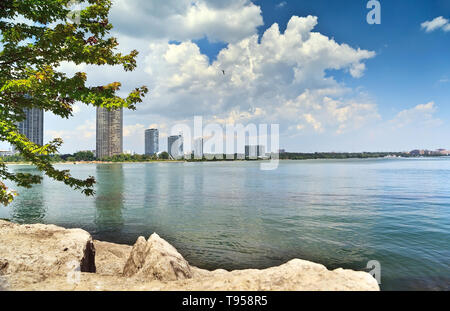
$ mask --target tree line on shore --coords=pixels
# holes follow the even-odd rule
[[[55,163],[66,162],[79,162],[83,161],[88,162],[92,161],[111,162],[144,162],[149,161],[168,160],[170,155],[166,152],[163,152],[158,155],[146,155],[134,154],[136,155],[126,154],[117,155],[110,157],[106,157],[101,159],[97,159],[95,155],[92,151],[82,151],[72,154],[58,154],[50,156],[51,162]],[[11,155],[2,157],[1,160],[8,163],[13,163],[28,162],[20,154]]]
[[[410,153],[402,152],[361,152],[357,153],[335,152],[318,152],[314,153],[280,153],[280,160],[296,160],[319,159],[349,159],[356,158],[360,159],[373,158],[396,157],[416,157]]]
[[[167,161],[171,159],[167,152],[162,152],[158,155],[126,154],[117,155],[110,157],[106,157],[101,159],[97,159],[93,151],[80,151],[73,154],[57,154],[51,156],[51,161],[55,163],[66,162],[90,162],[94,161],[107,162],[140,162],[163,161]],[[318,152],[314,153],[279,153],[279,160],[299,160],[322,159],[359,159],[393,157],[418,157],[410,153],[398,152],[393,153],[383,152],[342,153],[326,152]],[[191,162],[214,161],[230,161],[243,160],[236,155],[231,159],[225,155],[222,157],[217,156],[199,159],[195,159],[193,155],[179,160]],[[1,161],[5,163],[21,163],[28,162],[19,154],[1,157]],[[440,156],[436,154],[437,155],[424,155],[427,156]],[[246,160],[252,160],[247,158]]]

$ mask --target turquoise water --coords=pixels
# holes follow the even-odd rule
[[[119,243],[133,244],[140,235],[148,237],[154,231],[170,242],[194,265],[208,269],[223,268],[227,269],[260,268],[281,264],[292,258],[300,258],[321,263],[332,269],[340,267],[364,270],[369,260],[378,260],[381,265],[381,286],[383,290],[450,290],[450,158],[431,159],[320,160],[302,161],[282,161],[278,169],[273,171],[260,171],[258,162],[164,163],[132,164],[62,165],[57,167],[71,170],[76,177],[95,176],[98,182],[96,197],[88,198],[46,178],[42,184],[27,190],[20,189],[21,194],[9,208],[0,207],[0,218],[8,218],[21,223],[52,223],[67,227],[82,227],[98,239]],[[30,166],[10,166],[15,172],[32,172]]]

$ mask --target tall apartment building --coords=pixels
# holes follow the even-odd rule
[[[182,135],[176,135],[172,136],[168,136],[168,152],[170,156],[174,159],[178,159],[182,158],[184,154],[183,147],[183,139]]]
[[[194,140],[194,149],[193,151],[195,160],[196,159],[202,159],[203,157],[203,146],[204,142],[203,138],[198,138]]]
[[[158,153],[159,151],[159,133],[158,129],[147,129],[145,132],[145,154],[148,155],[154,155]]]
[[[24,135],[32,142],[39,145],[43,145],[43,141],[44,131],[43,132],[44,125],[43,127],[44,114],[43,110],[34,108],[29,109],[27,108],[23,110],[27,118],[23,121],[18,123],[17,126],[20,133]]]
[[[119,155],[123,153],[123,109],[117,110],[109,110],[105,108],[99,107],[97,108],[96,125],[96,155],[99,159],[116,155]]]
[[[246,145],[245,148],[245,157],[251,159],[256,159],[260,157],[264,157],[265,155],[265,146],[259,145]]]

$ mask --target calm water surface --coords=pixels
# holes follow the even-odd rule
[[[98,182],[95,197],[87,198],[61,184],[45,178],[43,183],[28,190],[20,189],[20,195],[10,207],[0,209],[0,218],[7,218],[20,223],[50,223],[68,227],[81,227],[88,231],[97,239],[120,243],[133,244],[140,235],[148,237],[154,231],[175,246],[191,264],[208,269],[223,268],[227,269],[262,268],[281,264],[292,258],[300,258],[321,263],[332,269],[339,267],[364,270],[369,260],[378,260],[381,264],[382,290],[450,290],[450,158],[436,159],[317,160],[305,161],[282,161],[276,171],[260,171],[258,162],[167,163],[76,165],[59,165],[59,169],[70,169],[76,177],[95,176]],[[15,172],[35,172],[31,166],[10,166]]]

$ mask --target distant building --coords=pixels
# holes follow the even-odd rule
[[[168,136],[168,152],[172,159],[178,159],[182,158],[184,154],[183,149],[183,139],[182,135],[176,135],[172,136]]]
[[[442,149],[438,149],[436,152],[441,155],[450,155],[450,150]]]
[[[145,132],[145,154],[148,155],[154,155],[158,153],[159,151],[159,133],[158,129],[147,129]]]
[[[450,155],[450,151],[445,149],[438,149],[434,151],[428,150],[420,150],[416,149],[418,150],[413,150],[409,152],[410,155],[417,156],[421,156],[443,155]]]
[[[265,157],[266,155],[265,146],[259,145],[258,148],[258,157]]]
[[[414,156],[418,156],[426,154],[425,153],[425,151],[423,150],[413,150],[409,152],[411,153],[410,154]]]
[[[24,121],[17,123],[17,126],[20,134],[24,135],[32,142],[39,145],[43,146],[43,128],[44,114],[43,110],[34,108],[27,108],[23,110],[26,117]]]
[[[283,154],[287,152],[286,151],[285,149],[279,149],[278,152],[279,154]]]
[[[245,157],[251,159],[255,159],[266,156],[265,155],[265,146],[259,145],[246,145],[245,148]]]
[[[116,155],[119,155],[123,153],[123,109],[113,110],[108,110],[105,108],[97,107],[96,130],[96,155],[99,159]]]
[[[12,151],[8,150],[0,150],[0,157],[2,157],[11,156],[15,154]]]
[[[203,138],[199,138],[194,140],[194,151],[193,149],[194,154],[194,158],[197,159],[202,159],[203,157],[203,146],[204,142]]]

